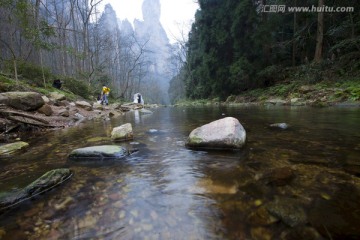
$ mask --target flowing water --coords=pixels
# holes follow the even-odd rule
[[[253,213],[280,197],[291,197],[304,204],[304,211],[308,212],[317,196],[329,199],[340,184],[350,183],[358,190],[360,185],[358,178],[360,163],[360,110],[356,108],[318,108],[232,107],[217,106],[196,108],[164,108],[154,109],[154,114],[144,115],[136,111],[110,121],[89,122],[77,127],[47,133],[27,139],[31,147],[24,153],[8,158],[1,159],[0,191],[15,191],[25,186],[50,169],[68,167],[74,173],[72,178],[57,188],[24,202],[0,217],[0,239],[278,239],[293,228],[279,219],[274,224],[269,215],[256,217]],[[194,151],[185,148],[184,144],[191,130],[202,125],[227,116],[237,117],[247,131],[247,144],[241,151],[231,152]],[[127,122],[133,123],[134,141],[124,143],[115,143],[139,151],[124,159],[104,165],[82,165],[69,163],[66,156],[74,149],[88,146],[114,144],[109,138],[111,129]],[[286,166],[296,172],[289,183],[277,186],[266,184],[262,177],[270,169],[280,168]],[[285,130],[269,128],[270,123],[285,122],[291,126]],[[310,224],[305,221],[304,226],[309,228]]]

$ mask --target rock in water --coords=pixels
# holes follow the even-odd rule
[[[360,239],[360,230],[359,226],[360,218],[360,190],[354,185],[346,183],[337,185],[337,190],[333,192],[329,199],[319,198],[315,199],[309,212],[309,219],[310,223],[320,234],[326,238],[337,240],[347,239],[351,240]]]
[[[270,127],[275,128],[277,128],[284,129],[284,130],[289,128],[289,125],[286,123],[273,123],[275,124],[271,124]]]
[[[239,149],[245,144],[246,138],[246,131],[236,118],[230,117],[224,118],[202,126],[195,129],[191,132],[187,141],[186,144],[187,147],[197,149]]]
[[[20,142],[16,142],[8,144],[7,144],[0,146],[0,156],[6,155],[10,155],[25,148],[29,146],[29,144],[28,143],[19,141]]]
[[[133,134],[132,125],[129,123],[122,125],[113,129],[111,133],[111,139],[114,141],[123,141],[133,139]]]
[[[21,190],[17,192],[5,193],[0,194],[0,213],[1,213],[23,201],[31,198],[37,195],[45,192],[55,187],[71,177],[72,174],[70,170],[65,168],[63,169],[56,169],[49,171],[33,182]]]
[[[99,146],[80,148],[72,151],[69,155],[69,160],[76,162],[101,162],[107,160],[114,160],[122,158],[129,155],[129,151],[126,149],[120,146],[112,145],[102,145],[104,146]]]

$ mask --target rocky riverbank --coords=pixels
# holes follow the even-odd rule
[[[15,139],[19,140],[26,137],[29,132],[38,132],[69,127],[77,125],[86,120],[92,120],[96,119],[103,120],[107,120],[112,117],[117,117],[133,109],[142,109],[144,106],[140,104],[128,103],[129,104],[114,103],[108,106],[104,106],[96,102],[91,102],[82,100],[78,101],[71,101],[67,99],[65,95],[58,92],[51,92],[47,95],[43,95],[35,92],[6,92],[0,94],[0,142],[6,143],[14,141]]]
[[[314,84],[307,84],[294,81],[278,84],[267,88],[250,90],[237,95],[230,95],[224,102],[217,98],[213,99],[183,100],[175,104],[175,106],[186,106],[209,105],[242,105],[246,104],[257,105],[295,106],[307,106],[320,107],[335,106],[360,107],[360,80],[352,80],[354,81],[336,82],[325,82]]]

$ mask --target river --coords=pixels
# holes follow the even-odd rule
[[[320,214],[328,208],[321,202],[331,203],[337,196],[348,195],[340,192],[345,188],[357,195],[360,185],[360,108],[250,107],[215,106],[192,108],[163,108],[153,109],[153,114],[143,115],[136,111],[109,121],[88,122],[76,127],[49,132],[39,136],[29,136],[27,140],[31,146],[25,153],[1,160],[0,191],[14,191],[23,187],[50,169],[68,167],[74,173],[72,178],[57,188],[24,202],[0,217],[0,239],[281,239],[291,239],[291,236],[308,234],[317,237],[321,234],[326,236],[317,225],[318,220],[326,224],[324,219],[332,219],[331,210],[327,217]],[[215,120],[230,116],[237,118],[247,131],[247,143],[241,151],[230,152],[212,151],[195,151],[185,148],[184,143],[192,129]],[[128,122],[132,123],[134,131],[134,141],[119,144],[139,151],[125,159],[104,165],[82,165],[69,163],[66,156],[74,149],[87,146],[112,144],[110,136],[112,128]],[[296,220],[288,219],[269,207],[274,202],[280,203],[281,199],[289,202],[295,201],[289,214],[296,212]],[[355,202],[353,207],[338,206],[344,213],[344,221],[360,220],[359,214],[352,211],[360,206],[354,199],[347,199],[341,201]],[[335,226],[328,235],[335,239],[345,231],[349,232],[348,228]],[[269,124],[285,122],[291,126],[287,130],[269,128]],[[283,178],[281,173],[271,170],[284,168],[292,172]],[[358,221],[351,223],[349,227],[357,227]],[[287,181],[279,183],[278,179]]]

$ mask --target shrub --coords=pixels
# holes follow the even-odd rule
[[[44,76],[46,80],[51,78],[51,74],[50,70],[44,67],[43,69],[39,66],[28,62],[22,61],[18,63],[18,74],[25,78],[27,83],[34,86],[39,87],[40,87],[44,86],[43,73],[44,71]]]
[[[63,79],[62,78],[63,85],[62,85],[64,89],[66,89],[77,95],[82,97],[86,99],[88,99],[91,94],[91,91],[86,81],[79,80],[72,78],[68,77]]]

